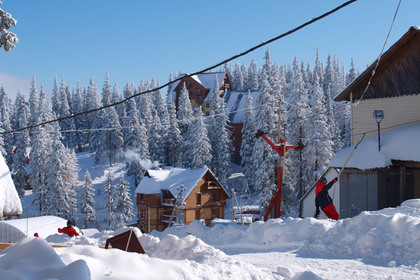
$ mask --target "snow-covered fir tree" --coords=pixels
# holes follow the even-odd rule
[[[81,212],[84,216],[83,219],[85,227],[87,229],[89,224],[96,223],[96,213],[94,209],[95,204],[94,195],[94,191],[91,176],[89,172],[90,171],[86,171],[84,177],[83,189],[81,198],[80,207]]]
[[[15,133],[15,154],[13,162],[13,166],[12,170],[14,183],[17,191],[20,197],[23,197],[25,193],[26,183],[25,177],[26,175],[27,158],[27,154],[26,150],[30,143],[29,134],[29,130],[24,130],[19,133]],[[14,113],[15,123],[15,129],[19,129],[27,127],[29,118],[29,105],[24,96],[18,91],[14,107],[15,111]]]
[[[14,33],[8,31],[12,26],[16,26],[17,22],[12,16],[11,14],[5,11],[3,11],[0,7],[0,48],[3,47],[5,51],[12,51],[15,46],[14,44],[18,42],[19,41],[17,37]]]
[[[211,152],[211,146],[210,142],[208,138],[207,127],[205,123],[201,108],[199,108],[196,113],[196,116],[193,121],[188,128],[184,142],[183,151],[182,162],[182,166],[186,168],[202,168],[206,166],[210,166],[211,161],[212,157]]]
[[[287,141],[292,144],[296,145],[300,143],[306,147],[308,139],[307,130],[309,104],[308,106],[308,95],[304,85],[302,76],[297,58],[294,59],[293,66],[293,75],[289,95],[289,108],[287,114],[288,131],[287,136]],[[301,194],[303,191],[307,183],[307,179],[304,172],[307,158],[304,156],[306,152],[305,148],[289,151],[286,155],[288,168],[290,176],[288,182],[296,186],[297,194]],[[288,197],[289,201],[293,199],[292,197]],[[288,199],[285,196],[283,198]]]
[[[168,109],[169,128],[167,140],[167,162],[169,166],[180,166],[180,162],[182,154],[182,145],[183,141],[180,130],[178,126],[178,122],[176,114],[176,110],[175,105],[170,97],[167,105]]]
[[[123,137],[121,125],[120,125],[118,116],[114,107],[104,109],[104,122],[103,126],[104,130],[102,131],[101,136],[102,140],[100,140],[101,145],[101,149],[96,152],[101,158],[105,158],[110,165],[111,165],[117,162],[118,156],[122,150],[123,146]]]
[[[250,192],[256,194],[256,185],[254,171],[255,173],[256,168],[253,164],[253,153],[256,140],[255,136],[256,132],[255,127],[255,119],[254,112],[252,95],[250,89],[247,95],[247,99],[244,116],[244,122],[242,130],[242,140],[240,153],[241,157],[241,163],[242,171],[245,176],[245,180],[246,184],[243,187],[242,193],[246,194]]]
[[[150,129],[150,133],[148,139],[148,145],[149,149],[150,157],[152,161],[157,161],[162,164],[166,163],[166,158],[165,139],[163,138],[162,127],[160,119],[156,114],[153,119],[153,125]]]
[[[254,174],[255,174],[257,191],[260,195],[260,201],[263,209],[267,208],[277,187],[276,184],[274,161],[277,156],[275,155],[273,150],[263,139],[259,138],[256,142],[253,154],[253,165],[257,167]],[[266,56],[266,63],[263,69],[261,77],[261,84],[260,93],[257,100],[256,121],[256,129],[264,132],[267,136],[273,140],[275,139],[275,132],[277,128],[274,124],[278,118],[278,109],[276,105],[278,103],[273,95],[271,86],[268,80],[268,76],[270,67],[270,61],[268,56]]]
[[[81,116],[76,116],[74,119],[75,129],[77,130],[75,133],[75,148],[80,152],[82,151],[84,146],[87,144],[87,139],[86,135],[87,134],[82,131],[86,129],[86,120],[84,115],[79,115]],[[83,91],[79,81],[78,80],[76,88],[73,92],[72,96],[73,110],[74,114],[76,114],[80,113],[84,111],[85,107],[83,96]]]
[[[36,122],[36,118],[37,118],[36,114],[38,106],[39,101],[38,100],[38,96],[36,80],[36,76],[34,74],[32,79],[30,91],[29,96],[29,119],[28,124],[30,125],[34,125]]]
[[[11,131],[11,120],[10,120],[13,108],[10,103],[11,103],[3,86],[1,86],[0,91],[0,120],[1,128],[5,131]],[[4,149],[6,154],[4,156],[7,164],[10,170],[12,169],[13,159],[13,154],[12,152],[14,144],[14,139],[13,134],[5,134],[3,139],[4,143]]]
[[[74,151],[65,147],[61,141],[61,137],[58,126],[57,124],[54,129],[58,132],[52,134],[52,152],[46,165],[45,196],[45,201],[44,208],[42,212],[45,215],[54,215],[68,219],[73,219],[77,209],[77,198],[76,187],[78,184],[78,168]]]
[[[260,86],[259,84],[259,80],[258,67],[255,60],[253,59],[250,64],[248,71],[248,83],[246,89],[250,89],[252,91],[259,90]]]
[[[232,142],[230,138],[230,133],[227,128],[227,124],[228,120],[226,112],[226,106],[223,99],[220,95],[219,84],[217,78],[215,82],[213,94],[211,101],[211,106],[210,119],[208,133],[212,149],[212,154],[211,169],[221,184],[226,186],[228,178],[231,173],[230,163],[232,151]]]
[[[108,222],[109,220],[108,226],[111,227],[111,224],[113,219],[114,213],[113,209],[114,210],[113,206],[116,196],[115,190],[115,186],[113,184],[113,177],[110,171],[107,175],[107,180],[105,185],[104,188],[105,202],[106,204],[104,205],[108,211]]]
[[[182,136],[185,142],[186,137],[185,135],[189,129],[189,127],[191,124],[194,118],[193,116],[193,112],[191,102],[189,98],[189,94],[187,89],[186,88],[185,83],[182,89],[181,93],[178,99],[178,108],[177,112],[178,124]]]
[[[127,181],[125,181],[124,176],[121,176],[120,181],[115,190],[115,199],[113,203],[113,207],[112,226],[113,229],[117,229],[126,226],[131,220],[134,215],[133,213],[134,207],[130,194],[129,186]]]
[[[30,173],[29,182],[33,190],[33,199],[32,204],[39,204],[39,213],[43,212],[45,201],[45,197],[47,190],[45,189],[47,174],[47,164],[50,158],[51,150],[51,135],[50,133],[53,129],[51,124],[47,124],[35,128],[31,141]],[[42,123],[53,119],[53,114],[50,107],[47,94],[42,85],[39,96],[39,105],[36,114],[37,116],[36,123]]]
[[[311,120],[308,124],[308,132],[307,132],[309,139],[306,143],[305,156],[307,158],[306,162],[307,184],[305,189],[302,189],[297,198],[300,199],[304,194],[309,186],[316,182],[324,173],[333,155],[331,133],[328,128],[325,104],[325,96],[321,87],[317,73],[315,73],[314,82],[311,92],[309,119]]]

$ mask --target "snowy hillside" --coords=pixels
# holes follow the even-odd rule
[[[164,233],[154,232],[150,235],[142,234],[136,229],[140,241],[148,254],[127,253],[117,249],[106,250],[98,247],[104,245],[106,239],[121,232],[86,230],[85,235],[71,238],[58,234],[54,234],[45,238],[28,238],[0,253],[0,274],[8,279],[42,279],[48,278],[61,279],[254,279],[282,279],[305,280],[334,279],[420,279],[420,200],[408,200],[400,207],[371,212],[364,212],[353,218],[338,221],[294,218],[269,220],[268,222],[257,222],[250,226],[233,225],[206,227],[198,222],[185,226],[167,229]],[[71,246],[54,249],[47,243],[66,244]]]

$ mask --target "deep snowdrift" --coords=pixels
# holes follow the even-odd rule
[[[154,232],[150,234],[141,234],[137,228],[135,232],[148,255],[126,252],[116,249],[107,250],[97,247],[104,245],[106,239],[126,230],[96,232],[95,230],[85,230],[85,235],[71,238],[65,235],[55,234],[44,239],[29,237],[0,253],[0,275],[6,275],[8,279],[35,279],[51,278],[56,279],[291,279],[322,279],[314,272],[323,273],[317,268],[324,263],[331,263],[333,259],[345,261],[343,268],[335,263],[325,269],[332,270],[330,275],[336,275],[342,268],[343,279],[354,279],[347,275],[358,275],[358,279],[416,279],[420,276],[420,199],[405,201],[400,207],[362,213],[353,218],[338,221],[294,218],[269,220],[268,222],[257,222],[248,227],[232,224],[207,227],[198,222],[194,222],[187,226],[169,228],[164,232]],[[275,262],[271,269],[250,263],[260,264],[259,258],[266,258],[268,253],[270,259],[281,254],[287,259],[294,258],[288,262]],[[66,244],[71,247],[52,249],[47,243]],[[313,261],[318,260],[315,267],[306,265],[305,260]],[[302,264],[297,272],[296,263]],[[363,265],[362,269],[357,266]]]

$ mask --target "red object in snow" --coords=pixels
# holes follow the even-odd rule
[[[70,236],[71,237],[80,235],[79,234],[71,225],[70,227],[58,228],[58,232],[60,233],[64,233]]]
[[[282,187],[281,187],[283,179],[283,167],[284,166],[280,165],[278,171],[278,187],[275,194],[270,203],[264,216],[264,221],[267,221],[269,213],[270,213],[273,206],[275,202],[277,202],[276,207],[276,213],[275,218],[279,218],[280,216],[281,197],[282,193]],[[278,153],[280,157],[283,157],[288,150],[293,149],[298,149],[302,147],[299,145],[287,145],[286,146],[284,138],[280,139],[280,145],[276,145],[267,137],[263,134],[262,133],[262,138]]]

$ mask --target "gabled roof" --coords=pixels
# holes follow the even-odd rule
[[[165,167],[165,169],[152,170],[148,170],[145,177],[141,181],[137,187],[135,193],[150,194],[156,194],[161,193],[161,190],[169,190],[174,197],[176,197],[180,191],[181,184],[184,188],[183,196],[184,200],[189,196],[192,191],[197,185],[201,178],[208,172],[209,172],[215,177],[208,168],[185,169],[181,168]],[[222,185],[223,190],[227,193],[223,187]]]
[[[363,170],[382,168],[392,165],[392,161],[409,161],[420,162],[420,125],[413,125],[392,130],[381,135],[381,151],[378,150],[378,144],[377,137],[372,137],[361,142],[350,158],[350,156],[355,147],[355,144],[337,153],[329,164],[330,167],[341,168],[349,158],[346,168],[355,168]]]
[[[205,88],[209,90],[209,94],[206,97],[204,101],[207,102],[211,100],[213,91],[214,91],[214,86],[216,78],[217,78],[219,85],[220,86],[221,86],[227,73],[225,72],[212,72],[208,73],[204,73],[191,76],[191,78],[200,84]],[[172,85],[172,88],[169,94],[171,95],[172,101],[175,101],[176,97],[175,87],[176,88],[177,88],[179,84],[183,82],[183,80],[180,80]],[[181,74],[179,77],[185,76],[189,74]],[[183,86],[182,83],[181,86]]]
[[[225,103],[228,110],[230,123],[235,124],[244,124],[245,109],[247,104],[246,98],[248,93],[247,91],[233,91],[225,93],[224,98]],[[251,91],[252,101],[252,105],[254,109],[257,103],[257,99],[259,95],[259,91]]]
[[[362,99],[369,99],[389,97],[416,94],[420,94],[420,31],[419,27],[411,27],[408,32],[404,34],[401,38],[382,55],[374,76],[368,89]],[[376,65],[378,60],[371,65],[345,89],[335,97],[334,101],[350,101],[350,95],[352,92],[353,101],[359,100],[365,90],[369,80]]]

